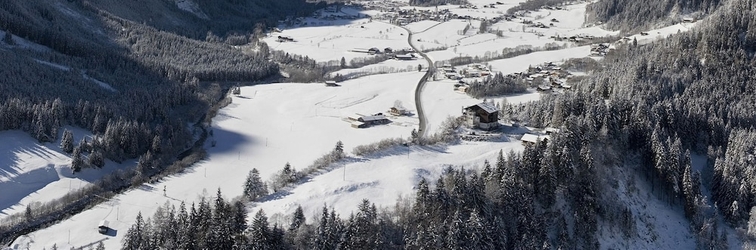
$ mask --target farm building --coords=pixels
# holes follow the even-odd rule
[[[405,108],[401,107],[391,107],[389,111],[391,114],[399,116],[407,114],[408,112]]]
[[[551,137],[547,136],[549,135],[541,136],[533,134],[524,134],[521,139],[521,140],[523,143],[524,144],[534,144],[542,141],[547,140]]]
[[[551,127],[549,127],[545,128],[546,135],[547,134],[555,134],[560,132],[560,129]]]
[[[400,60],[414,60],[415,58],[414,54],[404,54],[402,55],[394,55],[395,59]]]
[[[464,108],[463,113],[465,117],[467,125],[471,127],[475,127],[486,130],[490,130],[495,129],[499,127],[499,119],[498,117],[499,109],[492,105],[484,102]]]
[[[109,228],[109,221],[105,220],[103,220],[99,223],[98,228],[98,232],[102,234],[106,234],[108,232]]]
[[[358,116],[354,117],[354,116],[347,118],[352,121],[350,125],[354,128],[364,128],[368,127],[372,125],[377,125],[390,123],[390,121],[387,117],[382,114],[378,114],[369,116]]]

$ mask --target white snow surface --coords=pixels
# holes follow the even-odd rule
[[[318,217],[324,205],[335,211],[346,219],[363,199],[368,199],[380,207],[392,207],[400,197],[414,197],[415,187],[422,177],[434,183],[446,167],[452,165],[456,167],[463,166],[467,169],[476,168],[482,165],[484,160],[494,161],[500,149],[506,152],[510,150],[521,151],[523,147],[519,141],[512,139],[507,142],[472,142],[446,147],[398,146],[371,157],[354,159],[326,173],[319,175],[289,191],[285,195],[257,204],[250,211],[250,219],[260,208],[270,216],[270,222],[284,223],[300,204],[309,220]]]
[[[331,76],[335,76],[336,74],[340,74],[344,76],[352,74],[383,73],[392,73],[413,71],[417,71],[417,65],[422,63],[423,68],[427,68],[427,61],[423,60],[421,56],[416,55],[416,59],[412,60],[399,60],[391,59],[377,64],[373,64],[365,66],[358,68],[349,68],[343,69],[330,73]]]
[[[3,138],[3,142],[0,146],[0,190],[13,190],[13,192],[4,192],[0,197],[0,220],[12,214],[23,212],[27,205],[35,206],[37,202],[46,202],[61,197],[67,193],[94,182],[103,176],[133,162],[126,162],[120,165],[106,160],[106,165],[101,169],[85,169],[73,175],[70,167],[71,159],[69,155],[61,150],[59,146],[59,140],[52,143],[39,143],[25,132],[17,131],[0,131],[0,138]],[[74,133],[74,142],[78,143],[82,138],[92,136],[87,130],[74,127],[67,126],[59,130],[68,129]]]
[[[344,57],[347,62],[354,58],[373,56],[366,53],[348,51],[356,48],[367,49],[375,47],[381,49],[389,47],[395,50],[409,48],[407,41],[407,32],[402,28],[386,23],[375,21],[371,22],[367,19],[349,20],[326,20],[310,18],[306,18],[307,26],[288,28],[279,33],[272,33],[267,37],[263,39],[271,49],[280,50],[299,55],[303,55],[320,62],[339,60]],[[288,36],[294,39],[294,42],[276,42],[278,36]]]
[[[356,113],[367,114],[385,112],[399,99],[409,110],[414,110],[414,91],[417,82],[425,72],[404,73],[370,76],[340,83],[342,87],[327,87],[323,84],[301,84],[293,83],[260,85],[242,88],[240,97],[233,97],[233,103],[223,109],[213,121],[213,135],[207,142],[208,157],[184,173],[166,178],[160,183],[143,185],[119,195],[108,201],[75,215],[63,222],[30,234],[35,239],[32,248],[48,248],[57,243],[59,248],[68,242],[68,231],[77,232],[71,234],[70,245],[78,247],[103,239],[107,249],[120,249],[121,240],[139,212],[146,216],[151,216],[157,207],[167,202],[177,205],[183,200],[190,204],[198,200],[200,194],[213,195],[219,187],[227,198],[241,195],[243,182],[251,168],[257,168],[265,181],[288,162],[297,169],[304,169],[316,159],[330,151],[338,140],[343,141],[347,153],[354,147],[390,137],[408,137],[412,129],[417,127],[418,121],[416,117],[391,117],[392,123],[363,129],[352,128],[345,118]],[[104,219],[109,220],[116,236],[103,236],[96,231],[97,223]],[[218,141],[215,147],[209,146],[212,140]],[[166,187],[166,197],[161,191]]]

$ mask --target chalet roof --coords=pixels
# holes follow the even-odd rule
[[[530,134],[524,134],[521,139],[521,141],[526,142],[532,143],[536,143],[541,141],[545,139],[547,140],[550,139],[550,136],[546,135],[538,136],[540,135]]]
[[[560,129],[551,127],[547,127],[546,129],[545,127],[545,132],[554,133],[559,133],[560,131]]]
[[[466,109],[477,107],[481,109],[490,114],[493,113],[495,113],[499,111],[499,109],[492,105],[488,103],[483,102],[478,104],[477,104],[467,107]]]
[[[383,115],[377,115],[375,116],[364,116],[360,118],[362,122],[368,122],[373,121],[386,120],[387,118]]]

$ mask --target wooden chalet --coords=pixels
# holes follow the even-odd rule
[[[391,107],[389,111],[392,114],[398,116],[405,115],[409,112],[405,109],[407,108],[399,107]]]
[[[499,116],[498,118],[499,109],[492,105],[484,102],[478,104],[467,107],[463,109],[463,114],[465,117],[468,126],[475,127],[486,130],[490,130],[495,129],[499,127]]]

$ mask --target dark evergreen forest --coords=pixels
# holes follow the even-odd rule
[[[701,18],[714,11],[718,8],[723,1],[717,0],[656,0],[648,1],[626,0],[603,0],[589,4],[587,10],[587,21],[605,23],[609,28],[626,32],[638,31],[650,28],[655,25],[668,25],[682,21],[681,15],[691,14],[695,18]]]

